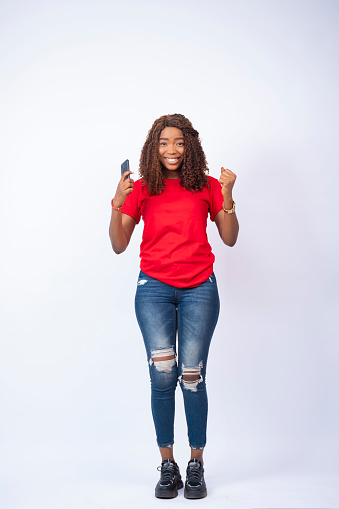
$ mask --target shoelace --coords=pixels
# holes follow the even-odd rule
[[[190,485],[199,484],[201,483],[201,467],[198,463],[194,463],[194,464],[189,465],[187,472],[187,480]]]
[[[157,467],[157,471],[161,471],[161,476],[160,483],[167,482],[171,482],[173,479],[175,475],[175,465],[169,462],[166,462],[166,463],[162,465]]]

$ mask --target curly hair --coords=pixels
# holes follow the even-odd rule
[[[175,127],[179,129],[183,132],[184,140],[184,157],[180,172],[180,184],[186,189],[193,192],[202,190],[205,185],[209,185],[207,175],[204,173],[209,171],[207,165],[206,158],[200,142],[199,133],[193,127],[191,123],[184,115],[179,114],[163,115],[155,121],[149,131],[141,153],[140,159],[139,174],[143,180],[143,184],[147,184],[148,192],[152,195],[158,195],[165,189],[165,182],[161,163],[159,157],[159,140],[161,132],[167,127]]]

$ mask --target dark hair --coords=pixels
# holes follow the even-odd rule
[[[208,183],[208,179],[205,172],[209,173],[205,155],[201,145],[199,134],[193,127],[191,123],[184,115],[179,114],[163,115],[155,121],[149,131],[141,153],[139,172],[151,195],[158,195],[165,189],[165,182],[162,169],[162,165],[159,158],[159,140],[161,132],[167,127],[175,127],[181,130],[184,136],[184,157],[180,173],[180,183],[184,188],[193,192],[202,190]]]

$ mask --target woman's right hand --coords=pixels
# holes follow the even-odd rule
[[[133,173],[132,171],[127,171],[125,172],[124,172],[119,182],[115,195],[113,199],[113,203],[115,207],[119,208],[123,205],[127,195],[133,191],[134,180],[131,178],[125,178],[129,175]]]

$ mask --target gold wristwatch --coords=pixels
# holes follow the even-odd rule
[[[223,209],[226,213],[231,214],[235,212],[235,203],[233,200],[232,204],[232,208],[228,210],[226,208],[225,210],[224,203],[223,201]]]

